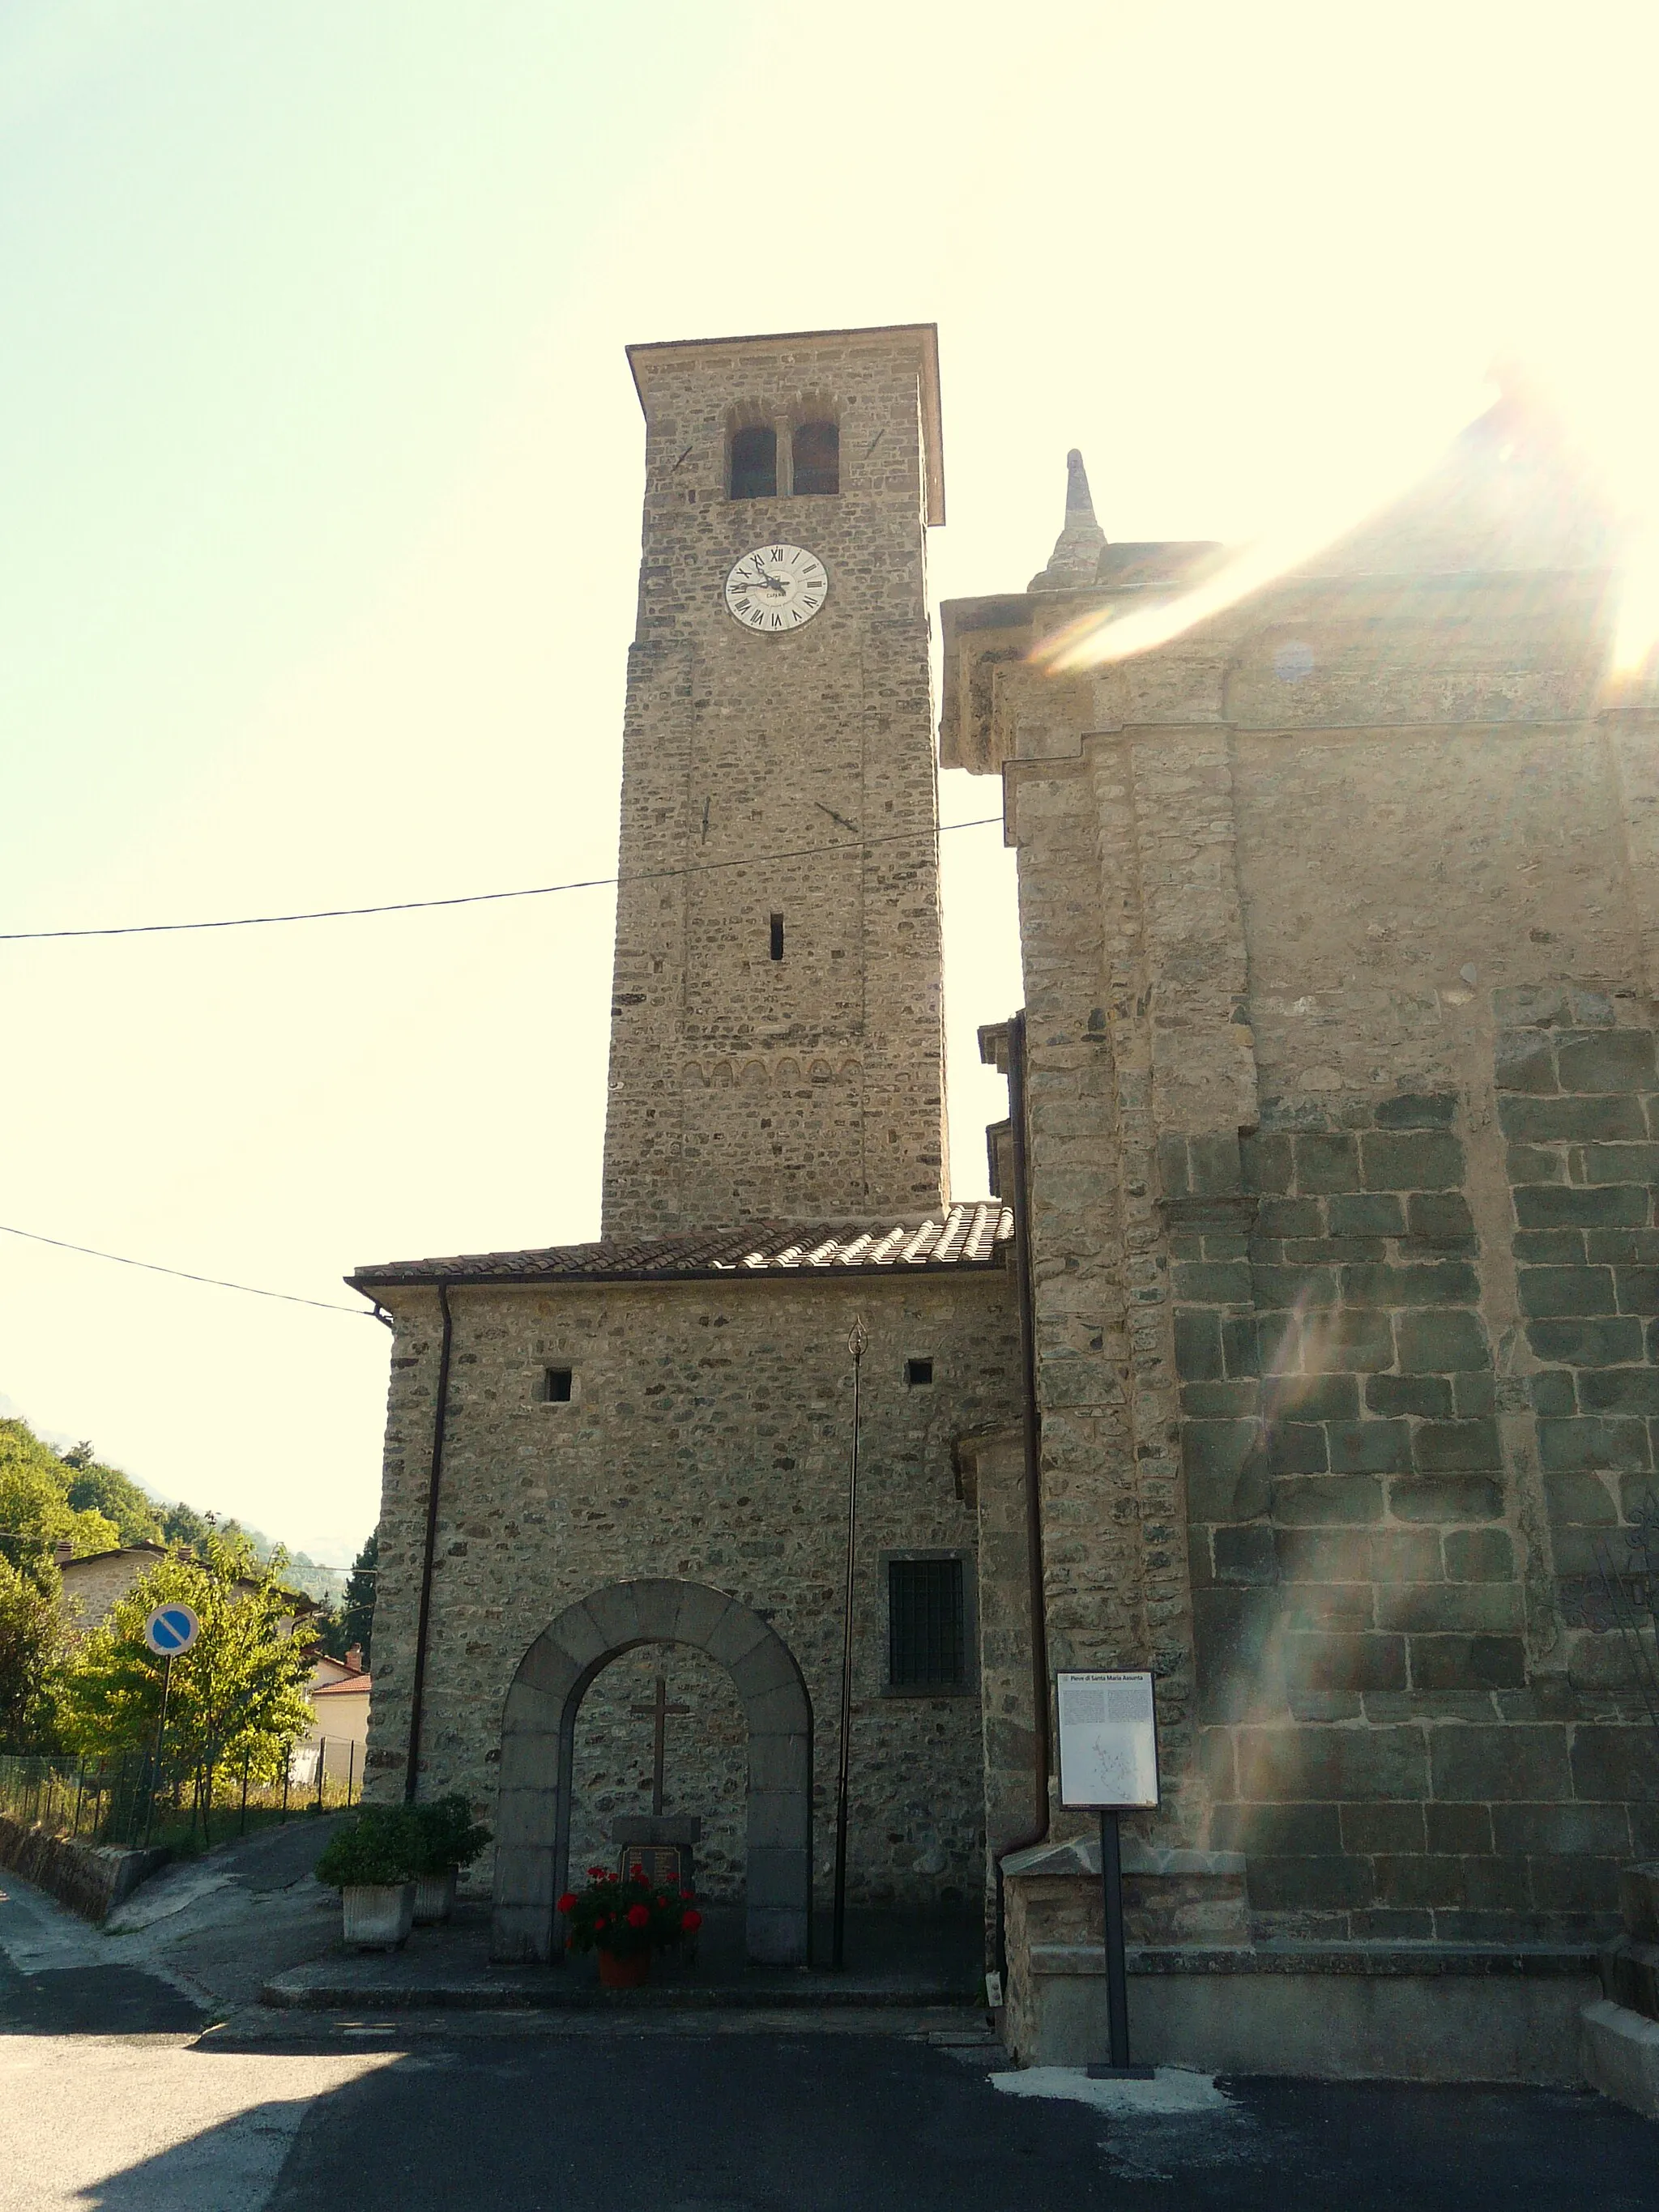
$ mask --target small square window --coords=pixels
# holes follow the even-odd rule
[[[889,1564],[889,1685],[894,1689],[950,1690],[961,1688],[967,1681],[967,1648],[963,1568],[961,1559],[890,1559]]]
[[[933,1362],[931,1358],[910,1358],[905,1361],[905,1381],[908,1388],[932,1386],[933,1381]]]
[[[571,1401],[573,1394],[574,1370],[568,1366],[548,1366],[544,1370],[541,1398],[544,1403],[566,1403]]]

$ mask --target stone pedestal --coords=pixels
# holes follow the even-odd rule
[[[620,1847],[624,1862],[630,1849],[649,1854],[669,1850],[677,1853],[678,1887],[695,1888],[694,1846],[700,1841],[703,1825],[700,1816],[619,1815],[613,1819],[611,1830],[612,1842]],[[663,1878],[663,1869],[647,1857],[642,1861],[653,1879]]]
[[[1659,1861],[1622,1869],[1619,1884],[1624,1933],[1600,1954],[1602,1999],[1586,2007],[1582,2016],[1583,2069],[1593,2087],[1651,2118],[1659,2118]]]

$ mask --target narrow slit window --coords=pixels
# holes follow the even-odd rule
[[[775,430],[769,425],[746,427],[733,433],[731,442],[731,497],[734,500],[775,496],[777,490],[777,441]]]
[[[793,493],[798,495],[831,495],[839,493],[839,432],[835,422],[803,422],[794,429],[792,444],[792,478]]]
[[[544,1403],[568,1403],[573,1395],[574,1370],[568,1366],[548,1366],[544,1370],[542,1396]]]
[[[905,1364],[905,1381],[908,1388],[930,1387],[933,1381],[933,1360],[930,1358],[912,1358],[907,1359]]]
[[[895,1689],[945,1690],[963,1687],[967,1678],[963,1568],[960,1559],[890,1559],[889,1563],[889,1683]]]
[[[769,957],[775,962],[781,962],[784,956],[784,918],[781,913],[773,913],[769,918]]]

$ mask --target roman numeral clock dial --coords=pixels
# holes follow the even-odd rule
[[[822,562],[805,548],[787,544],[773,544],[758,547],[744,554],[731,569],[725,584],[725,600],[729,613],[743,625],[766,635],[786,635],[801,627],[820,610],[827,595],[828,574]]]

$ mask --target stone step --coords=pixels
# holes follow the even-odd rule
[[[1659,1942],[1642,1942],[1626,1935],[1601,1952],[1599,1960],[1602,1991],[1607,1999],[1650,2020],[1659,2021]]]
[[[1621,1869],[1619,1875],[1620,1911],[1626,1936],[1644,1943],[1659,1943],[1659,1861],[1641,1863]]]

